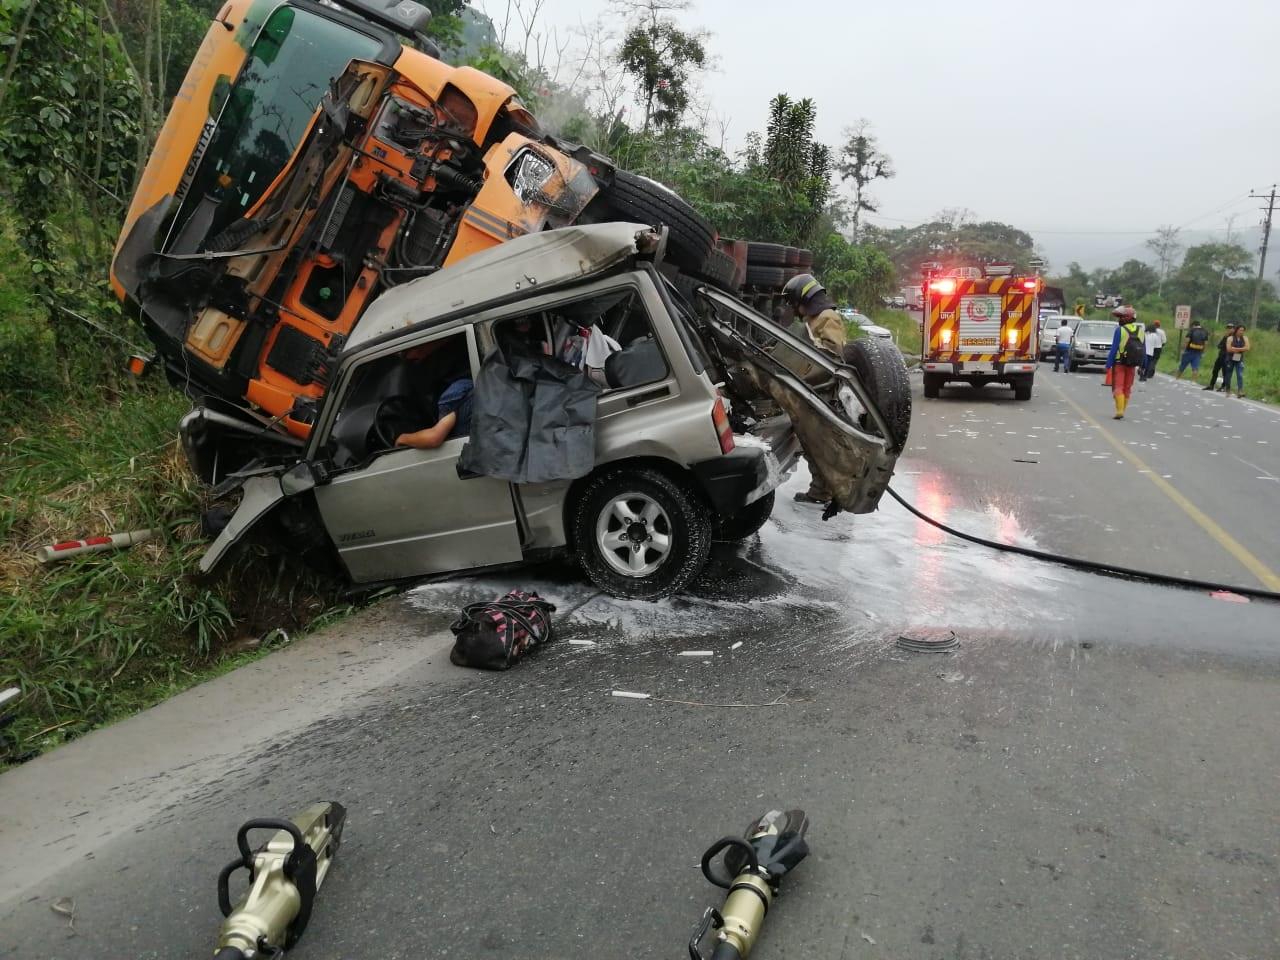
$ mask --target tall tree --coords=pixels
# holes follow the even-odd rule
[[[1162,297],[1164,285],[1184,248],[1179,238],[1180,229],[1169,225],[1159,227],[1155,236],[1146,241],[1146,246],[1157,256],[1159,279],[1156,293]]]
[[[850,220],[853,243],[857,243],[859,239],[859,229],[863,212],[872,213],[878,211],[878,203],[868,194],[868,189],[873,182],[880,179],[889,179],[895,176],[891,160],[879,147],[877,139],[870,131],[870,122],[864,118],[845,131],[846,140],[841,148],[840,159],[836,166],[843,182],[852,180],[854,185],[854,197]]]
[[[703,35],[682,29],[670,13],[687,8],[688,4],[677,0],[645,0],[630,6],[637,18],[627,30],[618,53],[619,61],[635,81],[637,102],[644,109],[642,132],[648,133],[652,125],[669,128],[679,123],[689,105],[693,78],[708,62]]]

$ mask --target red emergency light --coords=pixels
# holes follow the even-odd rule
[[[953,279],[945,278],[942,279],[930,281],[929,288],[931,291],[943,294],[951,294],[955,292],[957,282]]]
[[[1035,292],[1038,287],[1038,281],[1034,279],[1028,279],[1021,282],[1024,289],[1029,292]]]

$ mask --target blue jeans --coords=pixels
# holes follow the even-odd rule
[[[1056,351],[1054,366],[1054,371],[1058,372],[1060,364],[1063,372],[1069,372],[1070,352],[1070,345],[1066,343],[1055,343]]]
[[[1243,381],[1244,361],[1235,361],[1227,360],[1224,366],[1224,370],[1223,391],[1229,391],[1232,374],[1234,371],[1237,381],[1237,392],[1243,392]]]

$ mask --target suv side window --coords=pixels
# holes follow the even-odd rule
[[[535,313],[506,319],[493,324],[492,332],[496,342],[506,350],[552,356],[582,369],[607,392],[637,387],[664,380],[669,376],[669,368],[638,290],[628,287],[548,307]]]

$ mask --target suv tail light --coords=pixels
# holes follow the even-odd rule
[[[732,428],[722,398],[717,397],[713,407],[713,422],[719,441],[722,453],[726,454],[732,451],[735,446]]]

